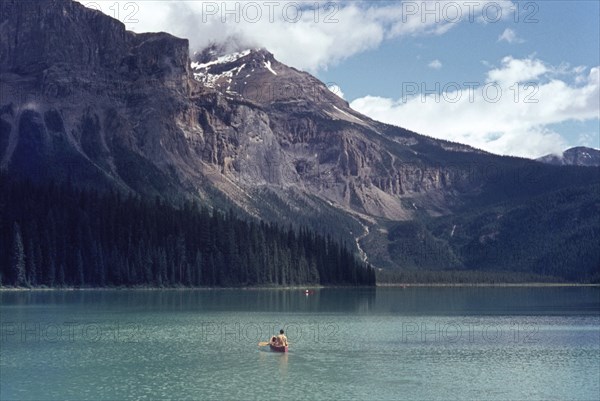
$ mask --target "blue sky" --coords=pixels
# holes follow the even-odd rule
[[[444,35],[433,35],[401,38],[385,42],[378,48],[355,55],[345,61],[318,72],[318,77],[324,81],[338,82],[349,100],[369,94],[390,97],[398,97],[402,85],[397,85],[398,79],[430,83],[433,88],[436,81],[459,82],[484,79],[487,68],[482,62],[497,64],[504,57],[510,55],[516,58],[523,58],[533,54],[552,65],[559,65],[566,62],[576,66],[580,65],[593,66],[600,64],[600,1],[547,1],[537,3],[539,7],[535,13],[536,23],[516,23],[512,20],[486,24],[476,23],[466,23],[458,24]],[[504,41],[498,42],[498,38],[506,28],[512,29],[524,42],[511,44]],[[427,67],[428,63],[436,58],[444,64],[438,71]],[[520,3],[522,16],[533,11],[523,9],[525,1]]]
[[[470,144],[495,153],[535,157],[579,144],[600,148],[599,108],[600,40],[600,1],[529,1],[515,2],[507,0],[450,1],[417,1],[263,2],[209,1],[137,1],[134,8],[126,1],[118,2],[121,12],[117,16],[113,1],[82,2],[124,21],[129,29],[139,32],[163,30],[189,39],[193,50],[200,49],[212,41],[233,43],[237,46],[265,47],[284,63],[313,73],[324,82],[337,84],[351,107],[374,118],[432,136]],[[438,86],[444,96],[424,95],[420,89],[435,91]],[[502,91],[501,95],[490,98],[489,89]]]

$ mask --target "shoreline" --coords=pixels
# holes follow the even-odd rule
[[[203,291],[236,290],[249,291],[260,290],[295,291],[333,289],[366,289],[389,288],[462,288],[466,287],[479,288],[493,287],[498,288],[519,287],[523,288],[562,287],[600,287],[600,284],[586,283],[552,283],[536,282],[534,283],[378,283],[374,286],[289,286],[275,287],[271,286],[261,287],[158,287],[86,287],[82,288],[70,287],[59,287],[46,288],[40,287],[28,288],[0,287],[0,292],[53,291],[165,291]]]
[[[534,282],[529,283],[378,283],[375,287],[382,288],[397,288],[420,287],[600,287],[600,284],[588,283],[556,283]]]
[[[33,291],[204,291],[227,290],[296,290],[300,291],[309,290],[314,290],[328,288],[375,288],[375,286],[371,287],[347,287],[341,286],[337,287],[317,286],[287,286],[283,287],[84,287],[80,288],[74,287],[35,287],[31,288],[17,287],[0,287],[0,292]]]

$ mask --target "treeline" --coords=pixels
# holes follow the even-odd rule
[[[231,213],[212,212],[193,203],[187,203],[178,209],[158,199],[152,202],[118,193],[101,193],[76,188],[69,184],[39,186],[0,175],[0,284],[15,286],[81,287],[142,286],[170,287],[175,286],[236,286],[317,284],[328,285],[375,285],[375,269],[360,262],[349,249],[328,237],[319,236],[305,229],[293,230],[262,222],[249,222],[237,218]]]
[[[399,271],[385,270],[381,270],[377,272],[377,282],[382,285],[389,284],[507,284],[530,283],[559,283],[565,280],[558,277],[548,276],[543,276],[538,274],[530,273],[499,271],[465,270],[424,270],[408,269]]]

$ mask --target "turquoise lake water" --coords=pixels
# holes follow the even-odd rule
[[[37,291],[25,292],[0,292],[0,400],[254,399],[359,400],[600,400],[600,289],[588,287],[513,288],[425,288],[321,289],[308,296],[298,290]],[[291,346],[288,354],[274,353],[256,346],[282,327],[286,330]]]

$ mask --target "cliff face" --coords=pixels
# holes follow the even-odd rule
[[[188,41],[163,33],[137,35],[127,31],[122,23],[74,2],[63,0],[42,1],[3,1],[0,25],[0,71],[2,78],[1,167],[41,179],[73,177],[88,185],[115,185],[140,191],[161,192],[169,187],[173,187],[171,173],[154,164],[150,158],[168,165],[174,160],[165,142],[177,150],[176,143],[185,144],[174,122],[176,116],[192,108],[188,96],[190,91]]]
[[[42,74],[50,68],[61,68],[63,72],[81,71],[97,73],[104,72],[131,79],[141,76],[150,76],[163,77],[172,76],[187,77],[189,68],[188,41],[165,34],[143,34],[139,35],[126,31],[124,24],[101,13],[68,0],[51,0],[33,1],[3,0],[0,48],[0,67],[2,72],[11,72],[19,74]]]
[[[63,0],[43,1],[27,1],[10,0],[2,2],[2,51],[1,55],[2,69],[19,73],[40,73],[55,64],[66,64],[72,67],[82,67],[95,70],[100,67],[113,67],[118,64],[126,52],[132,37],[127,33],[123,24],[118,21],[106,18],[101,13],[84,9],[78,4]]]
[[[214,90],[227,105],[212,116],[227,117],[215,125],[227,128],[218,135],[234,146],[224,146],[221,151],[222,157],[208,160],[221,166],[222,172],[240,185],[254,188],[258,185],[301,191],[318,197],[335,206],[365,218],[411,219],[416,211],[414,206],[405,207],[402,200],[407,197],[422,197],[423,206],[438,212],[447,211],[446,196],[454,197],[448,190],[469,186],[468,172],[461,168],[442,165],[449,161],[446,148],[454,147],[454,153],[482,154],[466,146],[435,141],[405,130],[376,122],[352,110],[348,103],[333,93],[320,81],[308,74],[281,64],[265,49],[252,49],[222,56],[208,50],[196,56],[191,68],[195,79],[209,90]],[[412,149],[414,146],[440,153],[440,163],[435,163],[428,155]],[[236,133],[233,139],[227,130],[232,127]],[[245,105],[241,115],[237,105]]]
[[[2,88],[0,103],[0,168],[37,180],[70,179],[84,186],[121,189],[147,196],[160,196],[176,201],[190,197],[218,207],[233,206],[250,215],[281,222],[305,224],[325,232],[366,246],[366,254],[377,254],[381,263],[394,266],[385,249],[387,222],[452,213],[473,201],[488,202],[543,191],[528,181],[516,181],[517,174],[532,173],[539,163],[490,155],[465,146],[424,137],[410,131],[376,122],[350,109],[347,103],[310,75],[281,64],[266,50],[254,49],[224,56],[210,49],[190,59],[188,41],[163,33],[136,34],[125,30],[121,22],[69,0],[16,1],[2,0],[0,26],[0,73]]]

